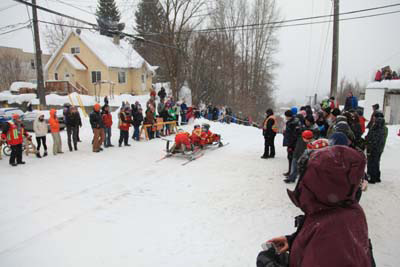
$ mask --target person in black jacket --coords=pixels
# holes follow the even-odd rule
[[[161,87],[160,92],[159,90],[158,95],[160,99],[161,100],[165,99],[166,95],[167,95],[164,87]]]
[[[370,177],[371,178],[367,181],[372,184],[381,182],[380,162],[381,156],[383,152],[385,144],[385,122],[383,114],[379,110],[375,114],[374,123],[368,133],[366,137],[367,157],[367,172]]]
[[[78,130],[82,125],[80,115],[75,106],[71,106],[66,114],[66,121],[67,133],[69,149],[72,153],[73,149],[71,141],[71,138],[73,143],[75,152],[77,150],[78,136]]]
[[[300,122],[298,118],[294,116],[293,117],[293,113],[290,109],[285,112],[286,122],[286,127],[284,132],[284,136],[283,145],[287,147],[287,156],[289,163],[289,167],[287,172],[283,174],[284,176],[288,177],[291,172],[291,169],[293,157],[293,153],[295,149],[298,136],[297,131],[297,130],[300,126]]]
[[[103,150],[100,146],[104,141],[105,136],[104,129],[104,125],[100,111],[100,104],[96,103],[94,106],[94,110],[93,111],[90,115],[90,123],[94,134],[93,143],[93,152],[99,152]]]
[[[132,114],[133,120],[132,125],[133,123],[134,131],[132,138],[137,141],[140,141],[140,127],[144,119],[143,116],[142,109],[143,108],[139,107],[138,108],[134,110]]]
[[[275,149],[274,142],[276,134],[278,130],[275,116],[272,109],[267,109],[266,113],[266,117],[263,123],[263,135],[265,140],[264,153],[261,157],[261,158],[265,159],[270,158],[274,158],[275,156]]]

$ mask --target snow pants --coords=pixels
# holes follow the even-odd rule
[[[367,157],[367,172],[370,176],[370,180],[374,182],[379,182],[381,181],[380,176],[381,178],[380,165],[381,153],[370,153]]]
[[[60,134],[59,132],[53,132],[55,133],[50,133],[52,134],[53,142],[53,154],[56,155],[59,153],[62,153],[62,143],[61,139]]]
[[[94,135],[93,142],[93,152],[98,152],[100,149],[101,144],[104,142],[104,136],[105,138],[104,132],[104,128],[94,128],[93,131]]]
[[[120,129],[119,145],[121,146],[123,142],[125,144],[123,145],[128,145],[129,133],[129,131],[121,130]]]
[[[265,140],[264,155],[263,156],[272,158],[275,157],[275,148],[274,144],[275,136],[267,136],[266,138],[265,136]]]
[[[104,147],[109,147],[111,145],[111,141],[112,129],[111,127],[106,127],[104,130],[105,132]]]
[[[191,150],[191,148],[190,139],[186,137],[181,137],[177,136],[175,139],[175,145],[178,150],[183,144],[185,146],[187,150]]]
[[[21,163],[22,161],[22,152],[23,154],[22,148],[22,144],[17,144],[19,145],[10,145],[11,151],[10,159],[9,162],[10,164]]]
[[[69,150],[72,151],[73,147],[72,148],[71,138],[75,149],[76,150],[77,150],[78,134],[78,130],[79,126],[67,126],[67,132],[68,142]]]

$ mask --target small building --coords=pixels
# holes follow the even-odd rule
[[[385,121],[390,124],[400,124],[400,80],[384,80],[380,82],[373,82],[368,85],[366,89],[365,95],[365,99],[364,114],[365,118],[369,119],[373,111],[372,109],[372,105],[379,104],[380,108],[384,113],[385,117]]]
[[[85,94],[98,96],[126,94],[142,94],[148,92],[151,88],[154,75],[157,67],[152,66],[141,56],[137,52],[129,42],[118,37],[111,38],[88,30],[82,30],[78,29],[75,31],[71,31],[60,46],[55,52],[45,67],[45,71],[48,75],[49,79],[46,83],[46,87],[47,91],[54,91],[62,93],[69,93],[73,91]]]

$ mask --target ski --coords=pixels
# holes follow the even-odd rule
[[[204,154],[203,152],[201,153],[200,153],[196,155],[192,155],[186,162],[182,163],[182,166],[184,166],[197,159],[205,155]]]
[[[166,155],[156,161],[156,163],[157,163],[167,158],[172,157],[172,154],[166,154]]]

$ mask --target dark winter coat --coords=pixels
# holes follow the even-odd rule
[[[93,111],[90,115],[90,122],[92,129],[95,129],[104,128],[104,125],[100,111],[99,112]]]
[[[79,112],[68,112],[65,117],[66,117],[66,126],[69,127],[75,127],[82,126],[81,118]]]
[[[329,124],[328,123],[324,118],[321,118],[316,121],[316,125],[318,126],[320,133],[320,137],[325,138],[327,137],[327,133],[329,128]]]
[[[286,127],[284,133],[283,147],[284,146],[288,146],[286,147],[290,148],[294,150],[295,146],[296,148],[296,143],[298,136],[298,130],[300,127],[300,123],[298,118],[294,117],[293,117],[286,122]]]
[[[143,115],[141,111],[137,110],[135,111],[134,111],[132,115],[133,117],[133,126],[135,127],[139,127],[141,124],[143,120]]]
[[[154,114],[151,110],[152,109],[147,109],[146,111],[146,115],[144,120],[144,124],[154,124],[155,121]]]
[[[297,131],[298,137],[297,136],[296,146],[293,155],[294,158],[299,159],[304,152],[307,148],[307,144],[304,141],[302,137],[302,133],[307,130],[309,130],[313,132],[313,137],[314,139],[318,139],[319,137],[319,130],[317,126],[318,125],[312,124],[314,125],[308,126],[310,127],[304,126]]]
[[[385,144],[385,120],[382,118],[376,118],[375,122],[372,127],[369,131],[366,137],[367,151],[369,153],[375,153],[380,154],[383,152]]]
[[[347,97],[345,103],[344,110],[348,111],[349,110],[353,109],[354,111],[358,106],[358,102],[357,97],[353,96],[349,96],[351,97]]]
[[[158,97],[159,95],[160,99],[164,99],[166,97],[166,93],[164,88],[160,88],[162,89],[158,92]]]
[[[290,267],[306,267],[310,266],[333,267],[341,266],[364,267],[371,267],[371,255],[368,236],[368,228],[365,215],[361,207],[356,200],[356,193],[364,173],[365,165],[365,156],[353,149],[345,146],[334,146],[312,152],[308,161],[306,171],[293,192],[288,190],[289,196],[293,203],[305,213],[300,227],[294,235],[287,237],[290,244]]]
[[[273,127],[276,123],[275,118],[273,115],[269,115],[264,121],[263,125],[264,125],[263,131],[263,135],[265,139],[269,139],[272,138],[276,136],[276,132],[273,129]]]

